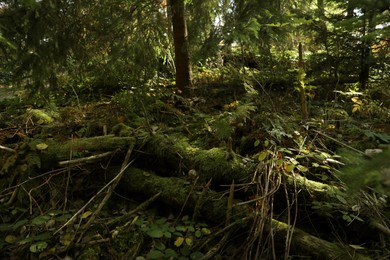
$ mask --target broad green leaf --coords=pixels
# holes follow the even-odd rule
[[[352,223],[352,218],[348,215],[344,215],[342,216],[343,220],[344,220],[350,223],[351,221]]]
[[[17,240],[16,236],[12,235],[7,235],[5,238],[5,242],[9,243],[10,244],[14,244]]]
[[[259,161],[264,161],[267,156],[268,153],[265,151],[264,151],[260,153],[259,156]]]
[[[162,259],[164,258],[164,254],[161,251],[152,249],[147,255],[147,259]]]
[[[254,142],[254,147],[255,147],[259,146],[260,142],[261,141],[257,140]]]
[[[204,255],[204,254],[198,251],[191,253],[190,258],[193,260],[198,260],[203,259]]]
[[[286,167],[285,171],[287,172],[291,172],[295,167],[295,165],[293,164],[287,164]]]
[[[32,225],[41,225],[47,222],[50,218],[50,216],[46,215],[42,216],[39,216],[33,219],[31,222]]]
[[[195,236],[196,238],[200,238],[202,236],[202,232],[200,230],[196,230],[195,232]]]
[[[308,170],[308,168],[304,166],[300,165],[298,165],[296,166],[299,171],[303,172],[307,172]]]
[[[71,243],[73,239],[73,235],[70,233],[65,233],[63,237],[60,239],[61,243],[65,246],[69,246]]]
[[[165,253],[165,257],[169,258],[170,259],[177,259],[177,254],[173,249],[169,248],[168,248],[164,251]]]
[[[159,238],[163,237],[164,234],[163,233],[160,229],[151,229],[147,231],[147,235],[153,238]]]
[[[165,223],[166,223],[167,219],[164,217],[157,219],[155,223],[161,225]]]
[[[9,231],[11,231],[13,228],[11,224],[0,224],[0,232]]]
[[[203,234],[208,235],[212,234],[211,233],[211,231],[207,228],[202,228],[201,230]]]
[[[165,250],[166,248],[166,246],[161,241],[157,241],[155,244],[155,248],[161,251]]]
[[[72,215],[68,213],[61,215],[55,218],[56,221],[60,222],[64,222],[70,219]]]
[[[81,217],[81,219],[85,219],[89,217],[91,215],[92,215],[93,212],[91,211],[87,211],[83,213]]]
[[[31,235],[30,237],[27,237],[23,239],[18,241],[19,246],[20,245],[23,245],[31,243],[35,240],[34,239]]]
[[[189,226],[187,227],[188,231],[193,232],[195,231],[195,228],[193,226]]]
[[[34,253],[41,252],[49,245],[46,242],[42,241],[35,243],[31,245],[29,249],[30,249],[30,252]]]
[[[283,162],[283,160],[281,159],[279,159],[275,161],[276,166],[282,166]]]
[[[185,243],[189,246],[191,246],[193,244],[193,240],[192,239],[187,237],[186,239],[185,237]]]
[[[28,224],[28,220],[26,219],[22,219],[24,220],[21,220],[17,222],[13,225],[13,230],[16,230],[20,227],[26,224],[27,222]]]
[[[176,247],[180,247],[183,243],[184,242],[184,238],[183,237],[179,237],[175,240],[174,244]]]
[[[187,230],[187,227],[183,226],[177,226],[176,229],[178,231],[182,231],[183,232]]]

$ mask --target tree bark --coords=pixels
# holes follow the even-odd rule
[[[364,89],[366,88],[369,80],[369,73],[371,64],[370,60],[371,58],[371,47],[372,41],[366,38],[364,38],[366,35],[374,30],[373,21],[372,23],[373,16],[372,12],[366,12],[367,18],[363,18],[363,22],[364,24],[362,29],[363,33],[363,37],[361,47],[361,52],[360,69],[359,80],[360,86],[363,90]]]
[[[174,43],[175,55],[176,77],[176,86],[180,91],[185,92],[186,88],[191,87],[192,85],[192,70],[188,46],[188,35],[186,22],[185,15],[185,11],[184,0],[170,0],[169,2],[171,10]]]

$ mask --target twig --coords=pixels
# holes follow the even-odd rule
[[[234,196],[234,178],[230,187],[228,200],[226,214],[226,224],[224,225],[228,226],[230,224],[232,212]]]
[[[14,153],[17,152],[13,149],[0,145],[0,149],[5,151]]]
[[[218,231],[214,233],[209,237],[208,238],[202,245],[196,248],[197,250],[201,250],[202,249],[206,246],[209,245],[210,242],[215,239],[220,235],[225,232],[228,231],[239,223],[246,223],[244,222],[250,218],[248,217],[244,217],[246,218],[240,219],[226,226]]]
[[[365,153],[342,142],[326,134],[316,130],[313,129],[311,130],[325,137],[330,139],[335,142],[339,144],[356,152],[360,154],[365,155]]]
[[[85,162],[90,163],[105,157],[112,155],[115,152],[105,152],[105,153],[94,155],[88,157],[80,158],[72,160],[68,160],[59,162],[58,164],[61,166],[67,166],[76,164],[83,163]]]
[[[188,201],[190,197],[193,192],[195,186],[199,178],[199,176],[197,176],[193,183],[189,192],[186,198],[178,215],[174,223],[176,224],[184,210],[185,206],[186,206]]]
[[[131,165],[134,160],[133,160],[129,163],[122,169],[121,170],[116,177],[115,177],[97,192],[89,201],[72,216],[68,221],[55,232],[52,234],[54,235],[60,231],[65,227],[71,223],[80,213],[84,211],[87,206],[99,195],[107,188],[111,185],[122,176],[126,169]]]
[[[194,208],[194,212],[192,217],[192,221],[195,221],[198,216],[199,215],[201,211],[201,207],[203,206],[204,202],[204,197],[206,193],[209,189],[211,185],[212,179],[212,177],[204,186],[201,193],[198,198],[197,200]],[[199,176],[198,176],[196,180],[197,181]]]
[[[133,149],[133,145],[130,145],[122,165],[121,170],[118,174],[114,179],[114,180],[108,188],[107,193],[101,202],[98,207],[93,213],[86,224],[83,227],[83,232],[79,237],[78,241],[77,242],[81,241],[82,238],[87,229],[88,229],[102,209],[103,207],[111,196],[114,190],[119,182],[125,171],[125,170],[132,162],[129,163],[130,157]]]

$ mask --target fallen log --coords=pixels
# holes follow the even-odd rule
[[[35,139],[27,140],[27,143],[31,149],[36,151],[39,153],[41,160],[41,168],[47,168],[57,166],[62,161],[79,158],[88,157],[96,154],[97,153],[111,152],[119,149],[126,151],[128,146],[135,143],[135,138],[131,137],[117,137],[113,135],[107,135],[105,136],[86,138],[73,139],[65,142],[61,142],[56,140],[50,139],[43,140],[39,139]],[[39,148],[39,144],[45,144],[44,149]],[[77,163],[74,161],[69,161],[66,163]]]
[[[159,202],[179,210],[183,207],[188,212],[194,213],[196,206],[200,211],[203,218],[215,223],[224,223],[227,211],[228,199],[220,194],[211,190],[207,190],[207,196],[201,196],[201,191],[194,190],[190,184],[181,178],[171,177],[161,177],[149,172],[136,168],[128,168],[118,186],[121,193],[133,194],[141,194],[144,196],[151,197],[158,192],[160,195],[157,199]],[[292,243],[292,249],[294,253],[303,256],[309,256],[318,259],[370,259],[370,258],[356,252],[353,248],[324,240],[309,234],[297,228],[293,230]],[[254,219],[256,213],[251,207],[246,204],[240,204],[237,200],[233,208],[232,221],[239,221],[246,218],[248,222],[242,223],[241,228],[247,229],[251,226],[250,221]],[[287,232],[291,232],[291,227],[282,222],[273,219],[266,222],[265,229],[274,233],[275,238],[283,244],[287,236]],[[108,169],[109,175],[114,176],[118,171],[118,167],[113,167]]]
[[[181,137],[157,134],[150,137],[148,142],[144,143],[143,150],[147,155],[141,158],[146,163],[149,169],[160,172],[168,176],[182,176],[187,174],[191,169],[195,169],[199,175],[199,182],[206,182],[213,178],[213,184],[218,185],[230,185],[233,180],[238,184],[251,184],[253,175],[260,163],[237,156],[228,159],[227,152],[222,148],[213,148],[206,150],[201,149],[190,145],[186,139]],[[335,201],[335,193],[340,192],[338,187],[310,180],[300,175],[291,175],[283,174],[287,180],[288,189],[292,191],[295,189],[294,185],[297,185],[297,189],[301,191],[301,195],[309,202],[311,197],[312,199],[330,201]]]

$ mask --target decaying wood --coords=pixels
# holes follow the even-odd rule
[[[158,201],[174,208],[179,209],[184,206],[187,212],[193,213],[193,207],[197,204],[200,197],[201,189],[197,191],[192,190],[190,185],[185,180],[174,177],[161,177],[149,172],[136,168],[129,168],[126,171],[119,186],[121,192],[129,194],[141,194],[145,196],[150,197],[159,192]],[[332,243],[311,235],[295,227],[292,239],[292,245],[294,253],[298,253],[318,259],[370,259],[356,252],[352,248],[335,243]],[[201,211],[204,218],[216,223],[224,223],[228,204],[228,198],[222,197],[219,193],[209,190],[207,196],[202,203]],[[255,213],[247,204],[233,207],[232,221],[236,221],[244,219],[247,220],[242,223],[242,228],[249,228],[251,219],[253,219]],[[266,229],[272,230],[276,239],[284,241],[289,227],[287,224],[273,219],[272,222],[267,222]],[[117,171],[116,167],[108,169],[114,175]]]
[[[142,165],[142,161],[150,167],[163,173],[167,176],[162,177],[138,168],[131,168],[124,170],[125,174],[118,185],[121,191],[139,196],[151,197],[159,193],[158,202],[191,213],[195,216],[202,216],[215,223],[226,223],[226,212],[229,212],[229,224],[256,215],[250,205],[256,201],[229,201],[224,195],[209,189],[209,184],[206,189],[202,184],[212,179],[213,183],[226,184],[236,183],[250,185],[255,170],[261,171],[261,164],[237,156],[227,159],[225,150],[220,148],[214,148],[206,150],[191,146],[186,139],[181,137],[157,134],[149,136],[147,141],[142,140],[142,153],[136,154],[136,162]],[[59,143],[53,140],[33,140],[28,143],[33,150],[37,144],[44,143],[48,145],[47,149],[43,150],[36,149],[43,163],[50,160],[51,164],[59,166],[58,161],[77,156],[85,156],[94,153],[120,149],[124,149],[129,146],[141,147],[134,137],[103,136],[94,138],[76,139],[63,143]],[[295,228],[292,238],[292,245],[293,251],[323,259],[367,259],[362,255],[358,254],[351,248],[326,241]],[[306,203],[312,200],[323,201],[334,201],[339,188],[328,185],[311,181],[302,176],[284,174],[284,178],[288,189],[294,190],[295,186],[301,196],[305,197]],[[273,219],[271,222],[267,221],[266,229],[275,233],[275,238],[284,242],[291,226]],[[183,174],[191,171],[196,171],[197,182],[192,182],[183,178]],[[112,167],[107,170],[113,176],[122,170]],[[76,162],[82,163],[83,159]],[[244,223],[242,228],[247,228]],[[250,223],[250,219],[246,221]]]
[[[51,139],[41,140],[37,139],[33,139],[27,142],[32,149],[36,149],[36,146],[43,143],[48,145],[46,150],[39,151],[42,163],[42,168],[51,167],[57,165],[60,161],[73,160],[76,158],[82,158],[91,156],[97,152],[111,152],[120,149],[126,152],[128,145],[135,145],[135,139],[132,137],[118,137],[111,135],[103,136],[88,138],[73,139],[65,142],[58,141]]]

